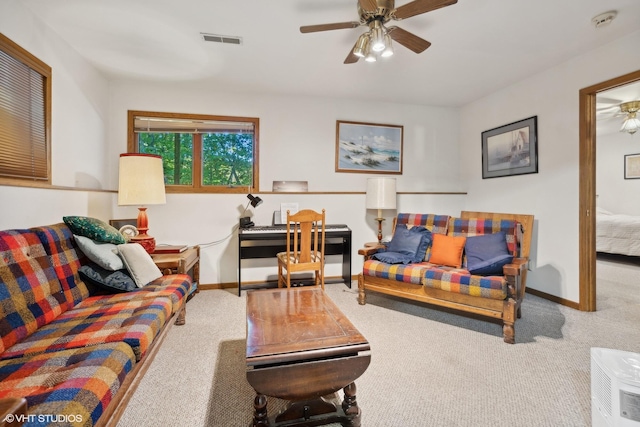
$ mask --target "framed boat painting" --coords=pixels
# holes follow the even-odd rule
[[[337,121],[336,128],[336,151],[335,168],[336,172],[369,173],[394,174],[402,174],[403,146],[403,126],[342,121]]]

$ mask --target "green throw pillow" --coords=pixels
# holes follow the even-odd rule
[[[86,237],[98,242],[118,244],[122,244],[126,243],[124,236],[115,228],[104,222],[95,218],[79,216],[64,216],[63,219],[64,223],[68,225],[74,234]]]

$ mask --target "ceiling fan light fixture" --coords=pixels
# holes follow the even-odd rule
[[[366,52],[368,49],[369,42],[369,38],[368,33],[361,34],[353,50],[353,54],[357,56],[362,58],[366,56]]]
[[[365,60],[367,62],[376,62],[377,60],[377,58],[374,52],[369,49],[367,49]]]
[[[382,52],[385,48],[385,32],[381,23],[377,21],[373,21],[371,31],[371,49],[376,52]]]
[[[626,120],[624,121],[622,126],[619,132],[626,132],[632,135],[636,133],[640,128],[640,119],[636,118],[636,113],[630,113]]]
[[[620,132],[626,132],[632,135],[637,132],[640,128],[640,119],[636,118],[636,114],[640,109],[640,101],[631,101],[620,104],[620,109],[622,113],[627,113],[627,116],[622,125]]]
[[[381,56],[384,57],[389,57],[393,55],[394,53],[392,45],[391,38],[388,33],[385,36],[385,49],[382,51]]]

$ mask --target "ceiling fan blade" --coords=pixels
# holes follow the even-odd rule
[[[347,57],[345,58],[344,63],[345,64],[350,64],[358,62],[359,58],[358,56],[354,54],[354,50],[356,45],[357,45],[357,41],[353,48],[352,47]]]
[[[617,106],[624,101],[621,100],[598,96],[596,96],[596,103],[599,104],[614,104]]]
[[[370,12],[376,11],[378,7],[377,5],[377,1],[375,0],[358,0],[359,6],[364,10]]]
[[[388,28],[388,32],[391,38],[395,41],[406,47],[416,53],[420,53],[430,47],[431,43],[409,32],[398,27],[393,27]]]
[[[326,24],[313,25],[305,26],[301,26],[300,29],[301,33],[307,33],[332,30],[343,29],[355,28],[361,25],[361,23],[353,21],[349,22]]]
[[[397,20],[405,19],[410,17],[428,12],[457,3],[457,0],[415,0],[397,8],[393,14]]]

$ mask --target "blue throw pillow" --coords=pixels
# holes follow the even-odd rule
[[[467,237],[465,245],[465,252],[467,259],[467,270],[472,274],[484,275],[501,274],[503,273],[502,267],[512,262],[513,256],[508,249],[506,241],[506,235],[503,231],[498,233]]]
[[[126,270],[111,271],[104,269],[96,264],[91,263],[86,265],[81,266],[78,271],[88,282],[104,289],[106,289],[112,292],[128,292],[138,289],[136,284]]]
[[[471,274],[476,275],[488,276],[489,275],[503,275],[503,267],[508,264],[512,263],[513,259],[513,255],[500,255],[496,257],[476,264],[472,268],[468,268],[468,270]]]
[[[386,251],[382,251],[376,253],[372,255],[372,258],[385,263],[392,264],[408,264],[413,262],[413,256],[408,255],[395,252]]]
[[[422,262],[424,261],[427,249],[432,245],[433,239],[431,231],[422,226],[415,226],[411,228],[410,227],[409,232],[421,235],[421,241],[419,245],[414,258],[414,262]]]
[[[426,250],[431,241],[431,233],[425,228],[420,226],[407,229],[406,224],[397,224],[393,237],[386,249],[387,252],[394,252],[410,256],[413,262],[422,262],[425,256]]]

